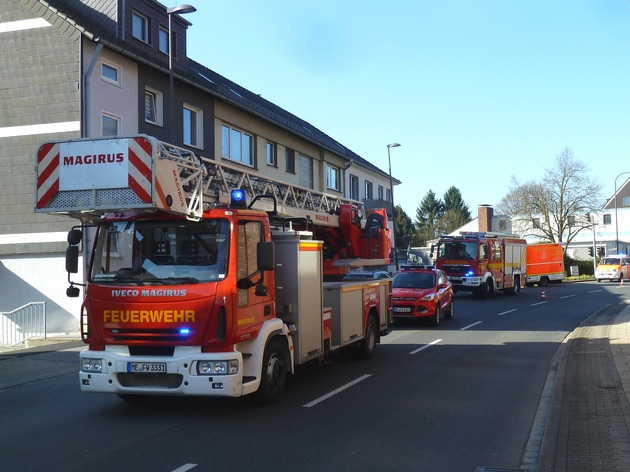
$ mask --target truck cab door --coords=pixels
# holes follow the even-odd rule
[[[505,258],[504,249],[500,241],[493,239],[489,241],[490,251],[490,258],[489,269],[494,279],[496,284],[503,284],[504,270],[504,265]]]
[[[239,220],[236,226],[236,270],[237,290],[235,304],[234,330],[237,339],[243,339],[255,335],[264,321],[272,317],[273,313],[272,299],[274,290],[274,281],[273,272],[258,271],[258,253],[259,243],[264,241],[265,227],[262,220]],[[242,285],[237,282],[248,278],[256,285]],[[269,288],[263,296],[261,286],[265,286]]]

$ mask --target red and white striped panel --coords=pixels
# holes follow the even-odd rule
[[[147,139],[143,137],[130,138],[128,142],[129,148],[129,165],[128,169],[129,175],[129,185],[143,202],[148,203],[152,203],[152,156],[153,152],[152,143]]]
[[[45,208],[52,198],[55,196],[59,189],[59,143],[46,143],[39,148],[37,157],[38,165],[36,200],[36,208]]]
[[[144,137],[127,138],[128,154],[128,185],[144,203],[152,203],[152,169],[153,147],[151,141]],[[60,142],[55,143],[45,143],[39,148],[37,156],[38,168],[36,202],[36,209],[46,208],[59,191],[60,185]]]

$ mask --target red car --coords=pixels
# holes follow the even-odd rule
[[[403,266],[402,270],[395,274],[393,278],[393,319],[429,319],[434,326],[439,326],[442,313],[445,319],[452,319],[454,315],[454,298],[452,286],[444,272],[431,266]]]

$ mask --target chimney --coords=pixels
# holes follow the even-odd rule
[[[489,205],[485,204],[479,206],[478,211],[478,224],[480,232],[491,232],[492,230],[493,207]]]

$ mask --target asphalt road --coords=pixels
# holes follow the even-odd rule
[[[0,356],[0,462],[2,470],[120,472],[130,471],[201,472],[222,470],[245,471],[472,471],[482,466],[496,470],[518,469],[523,463],[526,449],[538,447],[529,434],[537,427],[536,414],[546,408],[541,399],[550,368],[567,334],[594,312],[619,301],[623,294],[617,284],[578,283],[547,286],[543,302],[540,287],[528,288],[515,296],[497,295],[485,301],[460,292],[456,296],[455,319],[442,322],[438,328],[416,323],[396,324],[370,361],[357,360],[350,352],[336,357],[329,363],[304,367],[291,383],[284,399],[275,405],[260,407],[248,399],[220,399],[163,398],[144,404],[126,403],[115,396],[80,393],[77,374],[78,354],[77,350],[27,355],[10,353]]]

